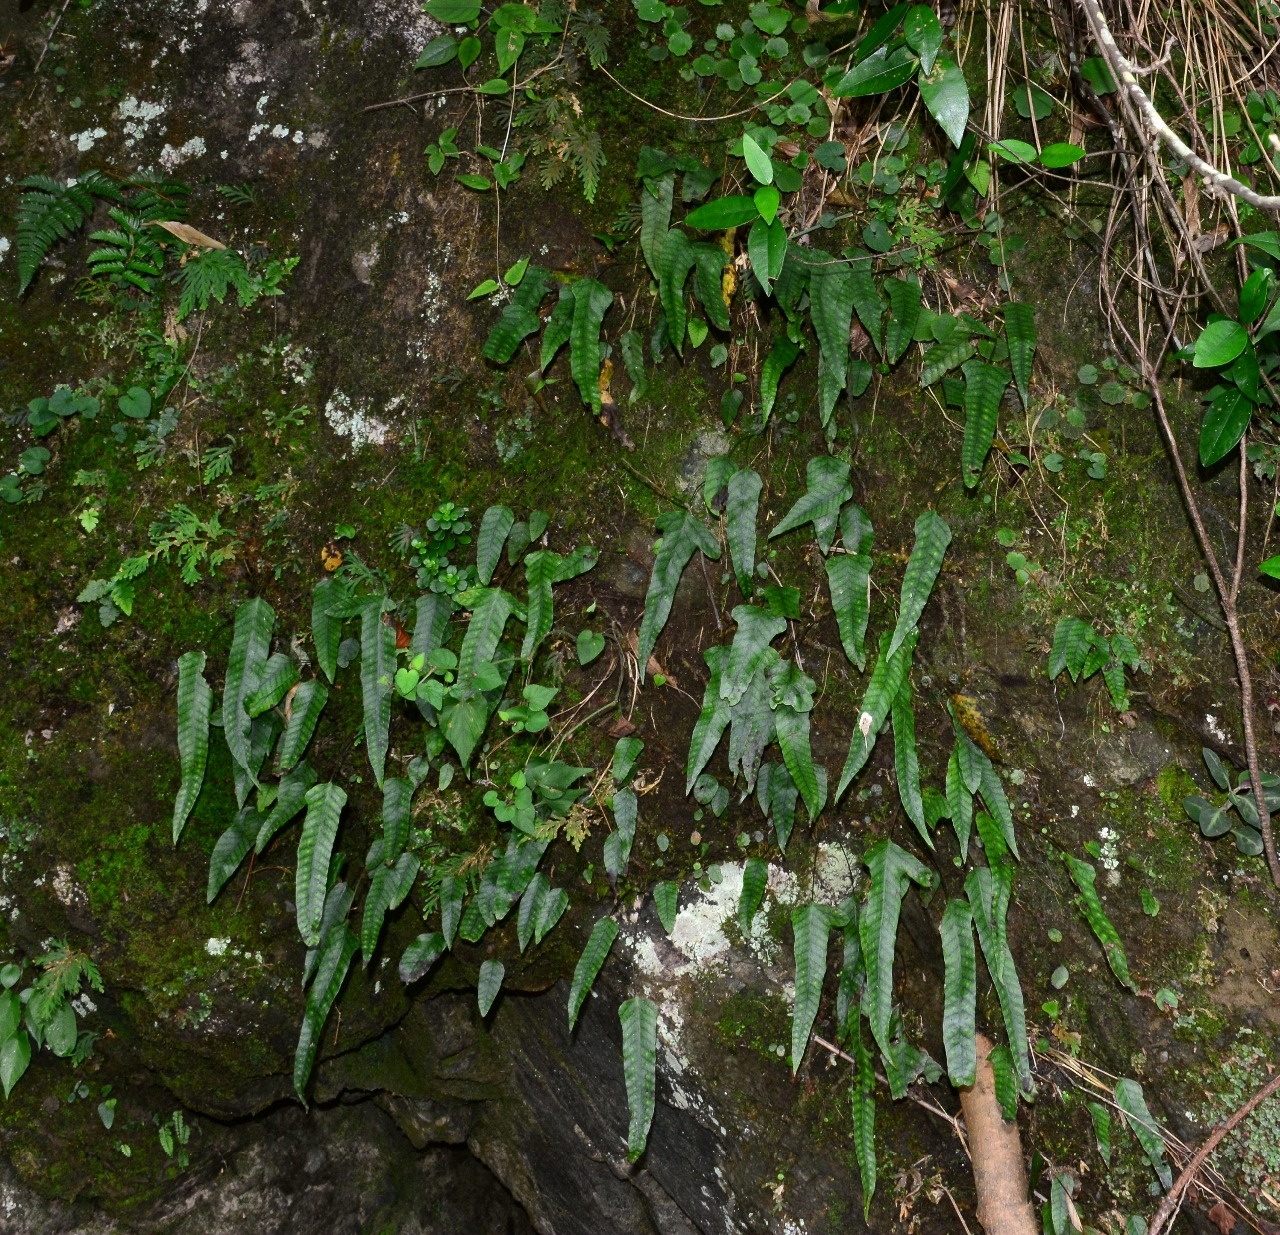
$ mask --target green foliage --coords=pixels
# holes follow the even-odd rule
[[[294,1059],[293,1080],[296,1095],[305,1104],[305,1088],[313,1066],[324,1025],[341,989],[359,944],[355,936],[343,922],[337,922],[325,933],[308,993]]]
[[[937,579],[943,557],[951,540],[951,529],[935,512],[927,511],[917,518],[915,526],[915,543],[903,578],[898,618],[887,653],[890,659],[917,628],[919,620]]]
[[[29,287],[43,261],[56,243],[73,235],[85,225],[98,199],[120,203],[123,196],[115,183],[101,172],[90,171],[71,184],[64,184],[44,176],[30,176],[18,183],[22,193],[17,210],[17,254],[20,296]]]
[[[1063,854],[1064,860],[1080,894],[1078,904],[1085,919],[1101,945],[1111,970],[1122,985],[1135,992],[1137,988],[1130,975],[1127,958],[1118,933],[1104,910],[1096,889],[1096,871],[1091,865],[1068,854]]]
[[[501,960],[489,959],[483,962],[480,968],[477,989],[477,998],[479,1013],[482,1018],[487,1017],[500,990],[505,974],[505,968]]]
[[[711,560],[718,560],[721,552],[719,543],[707,528],[685,510],[666,512],[658,517],[657,525],[661,538],[656,546],[654,566],[645,599],[644,612],[639,632],[637,654],[641,683],[645,677],[648,660],[667,621],[681,576],[696,550]]]
[[[820,456],[809,461],[806,467],[807,490],[794,504],[782,520],[769,534],[770,540],[812,522],[819,547],[825,556],[829,552],[835,537],[841,507],[852,497],[848,464],[829,456]]]
[[[653,893],[655,908],[665,932],[669,935],[674,928],[678,909],[678,885],[671,881],[662,881],[654,886]]]
[[[623,1068],[630,1117],[628,1135],[628,1161],[636,1162],[643,1154],[655,1108],[656,1094],[656,1044],[657,1006],[650,1000],[639,996],[623,1002],[618,1009],[623,1038]]]
[[[976,1074],[976,1004],[977,978],[972,909],[966,901],[955,899],[948,902],[940,927],[944,964],[944,1004],[942,1030],[949,1077],[953,1085],[960,1088],[974,1084]]]
[[[1141,663],[1138,651],[1129,636],[1119,631],[1108,639],[1083,619],[1070,616],[1060,619],[1055,628],[1048,669],[1050,679],[1054,679],[1065,669],[1074,681],[1087,679],[1097,672],[1101,672],[1117,711],[1128,711],[1129,701],[1124,674],[1125,667],[1136,671]]]
[[[1207,768],[1218,789],[1225,792],[1226,799],[1216,804],[1199,795],[1191,795],[1183,799],[1184,811],[1195,821],[1206,838],[1214,839],[1231,832],[1240,853],[1258,857],[1263,851],[1259,814],[1247,771],[1240,773],[1236,785],[1232,788],[1230,772],[1216,752],[1208,748],[1202,748],[1202,755]],[[1273,774],[1262,773],[1263,799],[1269,811],[1280,811],[1280,777]]]
[[[1115,1101],[1129,1127],[1137,1139],[1165,1191],[1172,1187],[1172,1172],[1165,1158],[1165,1145],[1163,1133],[1151,1114],[1146,1102],[1142,1087],[1139,1083],[1129,1078],[1122,1078],[1117,1084],[1115,1090]]]
[[[175,801],[172,824],[173,840],[176,844],[203,785],[208,753],[208,735],[212,694],[203,674],[206,658],[205,653],[190,652],[178,658],[179,678],[177,701],[178,723],[178,741],[181,781]]]
[[[606,917],[599,920],[593,929],[592,934],[577,963],[571,984],[568,1003],[568,1024],[572,1031],[583,1005],[617,935],[618,928],[615,919]]]
[[[823,905],[807,904],[797,906],[792,912],[795,971],[795,998],[792,1022],[791,1059],[793,1074],[798,1072],[819,1007],[826,965],[828,937],[831,923],[829,910]]]

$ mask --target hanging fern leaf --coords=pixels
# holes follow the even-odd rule
[[[1065,668],[1070,674],[1072,681],[1078,681],[1094,637],[1094,632],[1089,623],[1077,617],[1067,616],[1059,620],[1055,627],[1048,669],[1050,680],[1055,679]]]
[[[778,742],[786,768],[805,803],[811,821],[816,819],[825,805],[827,796],[827,783],[825,769],[814,764],[810,742],[810,721],[808,711],[799,711],[789,706],[781,705],[775,708],[775,725]]]
[[[673,202],[675,171],[670,171],[659,178],[646,179],[642,183],[640,240],[642,253],[654,279],[659,281],[662,276],[661,257],[669,231]]]
[[[890,637],[887,632],[880,637],[880,653],[874,666],[862,702],[857,723],[836,793],[837,800],[842,796],[849,784],[865,765],[910,666],[917,636],[914,631],[891,657],[887,651]]]
[[[967,488],[976,488],[987,456],[994,440],[1001,398],[1011,378],[1008,370],[975,358],[963,365],[965,380],[964,407],[966,419],[962,449],[962,470],[964,483]]]
[[[778,661],[777,653],[769,649],[769,657],[751,681],[746,693],[738,704],[732,707],[728,762],[731,775],[742,778],[747,793],[754,789],[764,751],[776,737],[775,713],[773,706],[773,689],[766,674]]]
[[[909,682],[905,678],[891,705],[891,718],[894,736],[895,768],[900,800],[905,812],[927,846],[933,850],[934,843],[926,823],[915,738],[915,716],[911,704],[911,691]]]
[[[834,539],[841,507],[852,495],[852,486],[849,482],[849,465],[831,456],[821,456],[809,461],[806,467],[806,492],[794,504],[782,520],[769,534],[771,539],[812,522],[819,546],[824,555],[829,552]]]
[[[203,785],[207,761],[212,693],[202,673],[207,659],[204,652],[188,652],[178,660],[179,676],[177,699],[177,739],[179,752],[181,781],[174,805],[172,824],[173,844],[177,844],[183,829]]]
[[[311,626],[318,664],[331,683],[335,680],[338,651],[341,640],[341,619],[330,615],[329,608],[338,598],[338,589],[332,578],[325,578],[318,582],[313,591],[311,614]]]
[[[890,1024],[893,1008],[893,968],[900,911],[909,883],[913,881],[923,888],[931,888],[936,880],[934,874],[910,853],[886,839],[875,843],[865,854],[863,860],[870,873],[871,885],[867,898],[859,913],[859,934],[867,977],[867,988],[863,1004],[875,1041],[885,1055],[890,1055]]]
[[[732,716],[733,708],[722,698],[720,685],[724,666],[729,654],[729,648],[717,646],[707,649],[703,654],[710,671],[710,677],[705,691],[702,709],[696,722],[691,737],[686,769],[686,795],[692,791],[694,783],[712,756]]]
[[[957,865],[963,865],[967,861],[969,842],[973,817],[973,796],[966,783],[960,765],[957,745],[953,750],[949,759],[946,775],[946,796],[953,828],[956,835],[958,848]]]
[[[277,761],[280,772],[287,772],[298,763],[313,735],[320,715],[328,699],[328,688],[317,679],[300,684],[293,696],[290,706],[290,714],[280,744]]]
[[[758,473],[748,467],[735,472],[729,481],[726,509],[726,537],[733,569],[741,591],[747,596],[751,594],[755,563],[757,533],[756,528],[759,498],[764,484]]]
[[[587,944],[576,965],[570,989],[568,1005],[568,1023],[571,1031],[574,1027],[582,1006],[611,948],[618,931],[617,923],[613,918],[605,917],[598,921]]]
[[[457,673],[460,681],[469,682],[483,665],[493,661],[507,623],[516,606],[510,594],[499,588],[482,588],[459,594],[465,597],[472,614],[459,652]]]
[[[921,388],[926,388],[955,368],[961,365],[973,356],[973,344],[971,338],[960,336],[936,344],[926,352],[922,364],[919,382]]]
[[[768,878],[768,866],[763,860],[757,857],[747,859],[743,870],[742,889],[739,901],[737,917],[739,927],[744,938],[750,937],[752,924],[763,900]]]
[[[255,852],[261,853],[273,837],[294,818],[304,805],[307,791],[318,781],[313,769],[304,761],[285,774],[278,786],[275,800],[269,812],[262,821],[254,842]]]
[[[441,930],[445,948],[452,948],[462,915],[462,908],[466,887],[463,879],[453,876],[445,876],[441,881],[439,895],[441,918]]]
[[[319,944],[321,919],[324,907],[331,858],[341,813],[347,799],[345,791],[337,784],[327,782],[312,786],[305,795],[307,810],[298,847],[295,877],[295,903],[299,931],[304,942],[313,948]]]
[[[365,903],[360,940],[363,962],[367,968],[376,948],[386,914],[398,908],[410,892],[419,872],[420,860],[416,854],[406,852],[400,854],[394,865],[379,864],[373,871]]]
[[[481,1018],[486,1017],[495,1002],[505,976],[505,967],[501,961],[493,959],[483,961],[479,972],[477,988],[477,1002]]]
[[[486,359],[501,365],[509,363],[524,339],[537,331],[541,324],[537,311],[550,287],[552,277],[549,271],[537,265],[529,265],[515,290],[509,303],[504,307],[500,318],[491,331],[484,344],[483,354]]]
[[[572,285],[565,285],[561,287],[559,298],[543,332],[539,365],[541,371],[545,373],[562,346],[569,340],[572,333],[576,303]]]
[[[665,932],[670,935],[674,928],[678,911],[678,885],[671,881],[662,881],[655,885],[653,892],[655,907],[660,921]]]
[[[936,512],[929,510],[919,516],[914,526],[915,541],[902,583],[898,618],[888,652],[891,657],[916,628],[936,582],[943,558],[952,538],[950,527]]]
[[[684,570],[696,550],[711,560],[718,560],[721,552],[719,543],[709,529],[684,510],[665,512],[656,520],[661,539],[657,546],[653,571],[645,599],[644,612],[638,636],[637,656],[641,684],[645,678],[648,660],[668,619],[677,587]]]
[[[1117,1084],[1115,1090],[1115,1100],[1125,1119],[1138,1141],[1166,1191],[1172,1187],[1172,1175],[1169,1165],[1165,1160],[1165,1140],[1162,1132],[1147,1106],[1141,1084],[1129,1078],[1123,1078]]]
[[[293,1080],[297,1096],[305,1103],[305,1088],[314,1064],[325,1022],[344,982],[358,946],[356,938],[345,924],[340,923],[326,935],[313,983],[309,991],[295,1054]]]
[[[792,912],[795,970],[795,1000],[792,1023],[791,1060],[794,1074],[798,1073],[819,1006],[826,969],[828,936],[830,928],[830,910],[824,905],[809,904],[797,906]]]
[[[600,333],[603,319],[613,300],[613,293],[593,278],[583,278],[572,286],[574,306],[570,343],[571,372],[584,403],[598,416],[601,409],[600,377],[601,363],[601,348]]]
[[[422,978],[446,950],[443,936],[438,932],[431,932],[420,935],[407,947],[398,964],[398,973],[401,979],[406,985]]]
[[[921,313],[922,295],[919,284],[913,281],[894,278],[885,280],[884,289],[888,296],[890,307],[890,316],[885,329],[885,343],[884,354],[886,362],[892,365],[897,363],[913,341]]]
[[[882,326],[885,310],[885,305],[872,274],[865,265],[859,264],[851,268],[851,283],[854,306],[860,321],[870,337],[878,352],[884,353]]]
[[[635,1162],[642,1156],[655,1109],[656,1091],[656,1046],[657,1006],[650,1000],[639,996],[625,1001],[618,1007],[623,1036],[623,1065],[629,1115],[628,1146],[628,1161]]]
[[[537,945],[555,925],[568,907],[569,901],[567,892],[562,888],[550,888],[535,922],[534,941]]]
[[[1084,917],[1102,947],[1110,968],[1121,984],[1136,993],[1138,988],[1131,978],[1126,955],[1119,935],[1103,907],[1096,889],[1096,871],[1092,865],[1064,853],[1063,857],[1073,880],[1080,893],[1079,904]]]
[[[763,422],[767,423],[775,404],[779,383],[783,375],[796,360],[800,352],[800,345],[789,338],[784,332],[775,337],[772,347],[761,368],[760,385],[761,414]]]
[[[765,764],[761,767],[757,787],[757,800],[767,821],[772,822],[779,847],[784,853],[793,827],[798,791],[786,767],[773,764]]]
[[[532,940],[536,922],[549,888],[549,883],[545,875],[540,872],[535,872],[521,897],[517,917],[517,939],[519,948],[522,954]]]
[[[851,1093],[853,1131],[856,1157],[858,1163],[863,1201],[864,1223],[869,1222],[869,1212],[877,1183],[877,1161],[874,1138],[875,1110],[875,1074],[873,1061],[863,1039],[860,1018],[855,1018],[853,1041],[855,1061],[855,1078]]]
[[[721,697],[732,707],[740,702],[749,684],[763,665],[765,659],[773,649],[769,646],[774,638],[786,630],[786,620],[771,613],[767,610],[753,605],[738,605],[731,613],[736,626],[735,635],[722,673],[720,689]]]
[[[211,903],[239,867],[244,858],[253,847],[255,838],[261,825],[261,815],[251,807],[244,807],[239,811],[233,824],[221,834],[210,856],[206,893],[207,903]]]
[[[95,198],[119,202],[124,199],[113,182],[98,171],[92,171],[79,178],[76,184],[68,185],[44,176],[30,176],[19,182],[22,191],[17,210],[17,257],[20,295],[25,292],[53,245],[77,232],[87,221],[93,210]]]
[[[246,710],[251,717],[257,717],[280,703],[290,688],[298,682],[300,676],[295,662],[286,654],[278,652],[271,656],[263,667],[258,686],[245,702]]]
[[[1029,384],[1035,350],[1037,345],[1037,335],[1032,306],[1023,303],[1011,302],[1004,307],[1005,330],[1010,363],[1014,379],[1025,409],[1030,407]]]
[[[685,283],[697,260],[692,243],[685,232],[679,229],[668,231],[659,256],[659,296],[666,319],[670,340],[678,355],[682,355],[687,328],[687,312],[684,290]]]
[[[709,322],[719,330],[727,332],[730,328],[730,319],[724,291],[723,276],[729,257],[720,245],[709,243],[694,243],[693,248],[695,263],[695,292]]]
[[[222,712],[224,736],[234,762],[246,770],[250,764],[249,739],[253,721],[246,710],[245,703],[255,690],[267,659],[275,618],[274,612],[264,599],[256,598],[240,606],[236,613],[223,696]],[[244,798],[238,794],[238,804],[243,806]],[[257,785],[255,773],[249,779]]]
[[[480,585],[488,586],[501,556],[507,537],[515,523],[514,512],[504,505],[492,505],[485,511],[477,536],[476,572]]]
[[[1020,857],[1015,838],[1012,812],[999,776],[991,762],[984,754],[980,790],[990,812],[997,822],[1003,842],[1015,859]]]
[[[942,1030],[948,1073],[952,1084],[958,1089],[975,1083],[977,1056],[976,1043],[976,952],[973,932],[972,911],[967,901],[952,899],[945,909],[940,927],[944,964],[944,1002]]]
[[[376,784],[382,788],[386,756],[389,748],[389,733],[396,664],[395,627],[383,621],[382,615],[388,603],[387,596],[370,597],[361,608],[361,687],[366,750]]]
[[[819,344],[818,388],[820,421],[824,427],[830,420],[836,401],[848,381],[849,335],[855,299],[854,275],[849,266],[815,249],[812,255],[814,263],[810,270],[810,315]]]
[[[1011,871],[1007,863],[999,863],[993,868],[978,868],[970,872],[964,886],[972,910],[975,929],[997,996],[1013,1056],[1019,1091],[1028,1099],[1035,1093],[1035,1087],[1031,1072],[1029,1045],[1025,1020],[1025,1004],[1013,956],[1008,944],[1006,919],[1011,890]]]

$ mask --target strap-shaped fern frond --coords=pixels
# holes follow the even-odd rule
[[[117,185],[101,173],[96,171],[88,173],[76,182],[65,184],[45,176],[35,175],[22,180],[19,186],[23,191],[17,210],[17,256],[19,276],[19,294],[24,293],[54,244],[68,238],[85,225],[93,209],[95,198],[119,202],[123,200]]]

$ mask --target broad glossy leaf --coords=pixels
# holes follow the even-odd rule
[[[484,513],[477,537],[476,572],[480,585],[488,586],[499,561],[508,535],[515,523],[514,512],[506,506],[495,505],[489,507]]]
[[[942,1032],[950,1081],[957,1089],[972,1085],[976,1078],[977,1053],[976,1048],[976,954],[971,906],[965,901],[953,898],[946,906],[940,928],[944,965],[944,1002]]]
[[[837,98],[856,98],[885,93],[902,85],[912,77],[920,63],[916,55],[905,46],[891,50],[881,47],[851,68],[832,89],[832,95]]]
[[[730,195],[706,203],[690,212],[683,220],[685,225],[700,230],[718,231],[741,226],[758,217],[758,209],[752,196]]]
[[[298,1098],[305,1102],[305,1089],[328,1015],[340,991],[358,946],[355,936],[344,924],[339,924],[327,934],[322,948],[315,978],[309,991],[295,1054],[293,1081]]]
[[[1243,351],[1248,342],[1248,334],[1240,323],[1232,319],[1220,319],[1208,324],[1201,333],[1194,346],[1193,366],[1197,368],[1212,368],[1230,363]]]
[[[1199,442],[1200,462],[1206,467],[1216,464],[1236,447],[1247,430],[1254,411],[1254,402],[1239,388],[1229,388],[1215,398],[1206,411],[1202,424]]]
[[[914,526],[915,542],[905,571],[901,589],[898,620],[889,646],[888,654],[891,658],[917,628],[918,622],[935,584],[946,551],[952,536],[949,526],[936,512],[929,510],[919,516]]]
[[[970,111],[970,101],[968,88],[962,68],[951,57],[940,56],[930,70],[926,69],[923,55],[918,85],[922,100],[953,145],[957,147],[963,141]]]
[[[920,57],[922,74],[931,74],[945,35],[941,23],[933,8],[926,4],[918,4],[910,9],[903,22],[903,33],[907,43]],[[952,140],[958,145],[958,138]]]
[[[616,921],[608,916],[596,922],[591,936],[576,965],[570,989],[568,1005],[568,1023],[571,1031],[574,1026],[581,1009],[616,937],[618,929]]]
[[[19,1030],[0,1044],[0,1083],[3,1087],[5,1099],[9,1097],[12,1091],[29,1066],[32,1052],[30,1039],[24,1030]]]
[[[304,942],[313,947],[320,943],[320,926],[325,900],[331,858],[341,813],[347,799],[345,791],[332,781],[312,786],[305,795],[307,810],[298,847],[295,877],[295,902],[299,931]]]
[[[792,1022],[791,1059],[794,1074],[798,1072],[818,1010],[826,971],[828,938],[830,927],[830,910],[824,905],[809,904],[796,906],[792,913],[795,968],[795,999]]]
[[[249,740],[253,721],[245,707],[245,703],[257,687],[261,672],[267,660],[275,618],[272,608],[260,597],[241,604],[236,613],[224,689],[222,710],[224,737],[234,762],[247,771],[250,763]],[[257,785],[256,772],[247,777],[253,785]],[[238,794],[238,805],[244,806],[244,796]]]
[[[656,1050],[657,1006],[650,1000],[640,996],[624,1001],[619,1008],[622,1036],[623,1065],[629,1115],[628,1146],[628,1161],[635,1162],[643,1155],[655,1108],[656,1094]]]
[[[756,182],[762,185],[772,184],[774,176],[772,162],[768,153],[760,146],[750,134],[744,134],[742,139],[743,157],[749,171]]]
[[[300,761],[312,736],[328,698],[328,688],[320,680],[316,679],[299,685],[292,698],[289,717],[278,749],[277,764],[281,772],[288,772]]]
[[[964,408],[966,419],[962,451],[962,468],[965,487],[972,488],[977,486],[988,453],[994,440],[1002,395],[1011,380],[1009,371],[1000,366],[992,365],[975,358],[963,364],[965,380]]]
[[[781,219],[774,219],[768,224],[763,218],[753,221],[748,236],[748,254],[752,269],[766,296],[770,295],[774,283],[779,276],[786,256],[788,239],[786,229]]]
[[[770,539],[812,522],[820,549],[825,554],[829,551],[834,539],[840,509],[852,495],[852,487],[849,481],[849,464],[830,456],[820,456],[810,460],[806,467],[807,490],[794,504],[782,520],[770,533]]]
[[[1102,947],[1110,968],[1120,983],[1135,993],[1138,988],[1131,978],[1126,955],[1118,933],[1103,907],[1096,889],[1096,871],[1092,865],[1064,853],[1063,857],[1073,880],[1080,894],[1080,908],[1086,920]]]
[[[1049,169],[1059,169],[1071,166],[1085,157],[1086,150],[1075,144],[1067,142],[1059,142],[1046,145],[1039,152],[1039,160],[1043,166]]]
[[[719,543],[709,529],[684,510],[666,512],[658,517],[657,526],[662,538],[657,547],[653,571],[646,595],[644,611],[639,633],[637,655],[642,684],[646,673],[648,660],[667,621],[681,575],[696,550],[713,560],[718,560],[721,552]]]
[[[1115,1101],[1166,1191],[1172,1187],[1172,1172],[1165,1158],[1165,1145],[1163,1133],[1148,1108],[1141,1084],[1129,1078],[1123,1078],[1116,1084]]]
[[[177,698],[178,742],[181,781],[175,801],[172,822],[173,844],[177,843],[203,784],[207,761],[212,693],[203,675],[207,655],[202,652],[188,652],[178,660],[179,676]]]
[[[931,888],[937,880],[934,874],[910,853],[886,839],[875,843],[865,854],[863,860],[871,875],[871,887],[859,914],[859,935],[867,978],[863,1007],[876,1042],[887,1056],[890,1052],[889,1028],[893,1010],[893,968],[900,911],[909,883],[914,882],[923,888]]]
[[[477,988],[477,1001],[481,1019],[487,1016],[500,990],[505,974],[505,967],[501,961],[494,959],[487,959],[480,966]]]
[[[1032,306],[1019,302],[1011,302],[1004,307],[1005,332],[1009,353],[1009,361],[1015,383],[1025,408],[1030,407],[1029,385],[1034,355],[1038,339]]]

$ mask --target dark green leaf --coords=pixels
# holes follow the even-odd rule
[[[919,516],[914,527],[915,542],[904,575],[901,590],[898,620],[889,647],[888,656],[892,657],[916,629],[921,615],[935,584],[943,558],[951,540],[951,532],[948,525],[936,512],[929,510]]]
[[[175,800],[172,821],[173,844],[177,843],[203,784],[207,761],[212,693],[203,675],[206,653],[188,652],[178,660],[179,676],[177,697],[178,731],[177,738],[180,760],[180,786]]]
[[[326,935],[320,955],[315,978],[309,991],[295,1054],[293,1077],[295,1092],[305,1102],[304,1091],[311,1072],[325,1022],[345,979],[358,944],[354,934],[343,924],[339,924]]]
[[[568,1005],[568,1022],[570,1030],[574,1027],[582,1006],[606,958],[618,931],[617,922],[606,916],[598,921],[586,946],[576,965],[570,989]]]
[[[326,896],[331,857],[342,810],[348,800],[345,791],[335,783],[328,782],[312,786],[305,795],[307,810],[298,847],[295,877],[295,903],[299,930],[304,942],[313,948],[320,943],[320,925]]]
[[[1011,378],[1010,371],[975,358],[964,364],[965,386],[964,404],[966,420],[962,453],[963,478],[966,487],[976,487],[986,458],[994,439],[1002,395]]]
[[[976,1078],[977,1051],[976,1046],[976,954],[973,931],[972,910],[966,901],[955,899],[948,903],[940,926],[944,964],[944,1003],[942,1031],[950,1080],[957,1089],[972,1085]]]
[[[792,912],[795,967],[795,997],[792,1028],[791,1055],[793,1074],[798,1072],[818,1010],[826,969],[828,936],[830,927],[830,910],[824,905],[809,904],[797,906]]]
[[[922,53],[918,84],[922,100],[953,145],[958,147],[964,137],[970,110],[969,93],[963,70],[951,57],[939,57],[935,65],[929,69]]]
[[[656,1092],[656,1046],[657,1006],[650,1000],[639,996],[625,1001],[618,1007],[623,1039],[623,1063],[629,1115],[628,1148],[628,1161],[635,1162],[643,1154],[655,1108]]]

